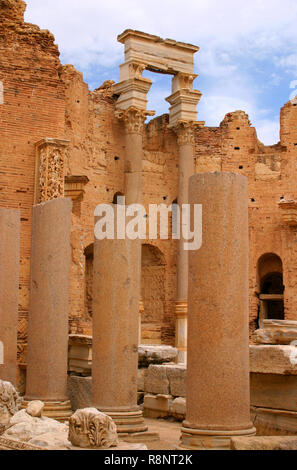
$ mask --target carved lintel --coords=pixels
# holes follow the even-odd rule
[[[184,121],[180,120],[176,126],[172,127],[172,130],[177,134],[178,140],[178,145],[180,146],[189,144],[194,145],[195,143],[195,132],[197,128],[201,127],[205,124],[204,123],[196,121],[197,122],[191,121]]]
[[[64,197],[64,177],[65,155],[65,148],[69,145],[69,141],[60,139],[46,138],[36,143],[36,158],[35,181],[35,190],[34,203],[36,204],[60,197]]]
[[[148,111],[137,108],[132,106],[125,110],[117,110],[115,114],[117,118],[125,123],[126,131],[128,133],[134,133],[141,134],[143,133],[144,125],[147,116],[152,116],[156,113],[153,111]]]

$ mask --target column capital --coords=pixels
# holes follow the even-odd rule
[[[191,121],[179,120],[177,124],[174,126],[170,126],[173,131],[177,134],[178,140],[178,145],[180,146],[189,144],[194,145],[195,143],[195,132],[197,128],[202,127],[203,127],[204,123],[199,122],[195,121]]]
[[[147,116],[154,116],[155,112],[153,111],[148,111],[132,106],[124,110],[117,110],[115,113],[116,117],[124,122],[126,128],[126,132],[132,134],[132,133],[141,134],[143,133],[144,125]]]

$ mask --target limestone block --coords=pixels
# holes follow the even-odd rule
[[[186,399],[181,397],[179,397],[170,402],[169,411],[170,416],[172,416],[181,421],[185,419],[186,413]]]
[[[39,418],[30,416],[25,409],[23,409],[15,414],[10,420],[9,427],[3,435],[3,437],[16,439],[21,441],[28,442],[36,437],[46,434],[51,433],[64,433],[64,434],[68,432],[68,425],[61,423],[50,418],[44,417]]]
[[[156,395],[152,395],[148,394],[144,396],[144,415],[148,417],[156,419],[165,417],[169,416],[169,411],[170,405],[172,398],[170,395],[161,395],[163,394]]]
[[[279,409],[291,411],[297,411],[297,375],[264,374],[259,374],[251,373],[250,377],[251,391],[251,405],[253,406],[276,409]]]
[[[138,349],[139,355],[139,367],[147,367],[152,364],[161,364],[173,362],[177,359],[177,349],[173,347],[164,345],[160,346],[140,345]]]
[[[237,437],[231,439],[231,450],[297,450],[297,437],[277,437],[273,436],[269,437],[263,437]]]
[[[297,413],[293,411],[289,411],[265,408],[251,407],[251,417],[255,426],[257,431],[257,435],[262,436],[268,436],[291,435],[297,435]]]
[[[33,445],[44,448],[50,450],[60,450],[71,449],[72,445],[68,439],[68,428],[63,431],[57,432],[50,432],[40,435],[29,440],[27,444]]]
[[[293,341],[297,340],[297,321],[275,320],[263,320],[263,328],[255,331],[255,338],[257,343],[262,344],[269,344],[274,345],[278,344],[289,345]]]
[[[84,448],[105,448],[116,447],[118,444],[118,438],[116,424],[109,416],[99,411],[95,408],[84,408],[86,409],[77,410],[71,417],[69,421],[69,439],[73,446]]]
[[[86,376],[90,376],[92,369],[92,337],[85,335],[73,335],[75,334],[69,336],[68,364],[68,371],[73,372],[79,373]]]
[[[20,398],[18,393],[14,387],[11,383],[0,380],[0,425],[4,426],[8,425],[10,419],[13,415],[19,411],[21,405],[22,399]]]
[[[68,395],[71,403],[71,407],[73,411],[90,407],[92,403],[92,377],[68,376]]]
[[[145,390],[145,381],[146,369],[142,368],[143,369],[138,369],[138,392],[144,392]]]
[[[161,365],[150,365],[147,371],[145,378],[145,391],[149,393],[158,394],[162,394],[169,395],[169,381],[167,375],[167,368]]]
[[[187,370],[185,365],[180,364],[178,365],[166,366],[167,375],[169,382],[169,390],[171,395],[175,397],[186,397],[186,378]]]
[[[26,411],[30,416],[35,417],[41,417],[45,404],[41,401],[38,400],[30,402],[27,406]]]
[[[297,375],[297,364],[292,364],[291,359],[293,356],[296,360],[297,350],[294,346],[284,345],[260,345],[254,346],[253,344],[250,348],[250,371],[254,373],[272,374]]]

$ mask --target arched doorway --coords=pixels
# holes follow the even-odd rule
[[[284,299],[283,270],[282,261],[280,257],[273,253],[269,253],[262,256],[261,257],[258,262],[258,281],[260,305],[259,317],[260,328],[264,319],[273,319],[284,320]]]
[[[148,244],[144,244],[142,247],[142,277],[141,282],[142,298],[144,309],[142,316],[142,324],[141,333],[142,343],[154,345],[161,344],[162,325],[164,314],[165,292],[165,259],[163,253],[155,246]]]

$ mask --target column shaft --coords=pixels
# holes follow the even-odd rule
[[[93,401],[96,408],[109,414],[114,420],[120,433],[131,433],[147,431],[147,427],[144,423],[142,412],[137,405],[137,382],[140,298],[141,268],[141,240],[117,240],[113,240],[95,240],[94,253],[93,337]],[[142,202],[142,135],[146,112],[132,108],[119,113],[118,117],[126,122],[125,192],[126,205]]]
[[[17,385],[17,338],[18,316],[19,269],[20,255],[20,211],[0,208],[0,306],[0,339],[1,357],[3,351],[3,365],[0,360],[0,380],[9,381],[15,386]]]
[[[186,363],[187,357],[187,309],[188,287],[188,252],[184,250],[184,240],[182,238],[178,241],[177,254],[177,290],[176,313],[176,344],[178,351],[178,361],[181,363]],[[179,154],[179,175],[178,198],[178,203],[181,210],[182,205],[188,203],[189,179],[195,172],[194,157],[194,132],[195,126],[190,122],[181,122],[176,130],[178,136]]]
[[[190,204],[203,204],[203,244],[200,250],[189,252],[188,353],[187,394],[187,414],[182,430],[181,446],[193,448],[221,448],[228,447],[231,435],[247,435],[255,433],[250,420],[248,301],[248,203],[247,178],[230,173],[206,173],[193,176],[190,180],[189,199]]]
[[[68,346],[68,313],[69,291],[70,249],[71,208],[71,199],[59,198],[37,205],[33,209],[30,302],[28,342],[28,356],[26,394],[26,401],[38,399],[45,402],[56,403],[67,402],[67,368]]]

